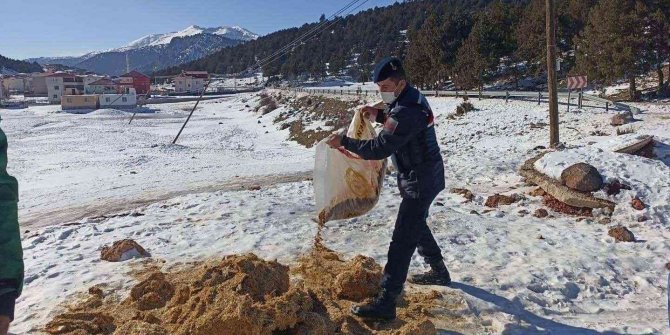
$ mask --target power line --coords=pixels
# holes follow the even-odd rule
[[[353,5],[362,0],[353,0],[335,13],[331,15],[328,19],[321,22],[307,32],[303,34],[299,37],[295,39],[290,43],[286,45],[269,56],[268,56],[256,62],[258,63],[263,63],[267,60],[284,51],[288,49],[299,42],[304,38],[318,29],[330,22],[330,20],[334,18],[340,14]]]
[[[370,0],[365,0],[359,4],[355,7],[350,10],[343,16],[341,16],[336,19],[332,21],[328,21],[329,24],[322,28],[313,35],[307,38],[303,41],[298,41],[293,44],[297,44],[297,42],[305,42],[332,26],[336,23],[343,19],[343,17],[350,14],[354,11],[359,8]],[[273,58],[262,63],[259,62],[255,65],[260,68],[276,60],[292,51],[293,50],[289,50],[284,52],[281,54],[274,57]],[[293,46],[291,43],[288,47]],[[358,0],[354,2],[361,1]]]

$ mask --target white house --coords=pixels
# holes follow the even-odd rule
[[[126,93],[122,94],[99,94],[99,104],[100,108],[135,108],[137,105],[137,97],[136,92],[134,88],[125,88]]]
[[[48,93],[46,83],[46,77],[50,74],[44,73],[34,73],[30,75],[29,82],[31,83],[29,84],[30,88],[29,90],[33,95],[40,96],[46,96]]]
[[[201,93],[204,89],[205,82],[209,77],[207,71],[183,71],[182,73],[174,78],[175,89],[175,93]]]
[[[90,84],[106,77],[102,76],[96,75],[83,75],[85,76],[81,76],[81,77],[83,81],[84,88],[84,92],[88,92],[90,91],[89,86]]]
[[[76,89],[74,93],[72,90],[65,92],[65,79],[69,83],[73,81],[76,76],[72,74],[60,72],[58,73],[54,73],[47,76],[46,79],[47,92],[50,103],[61,103],[61,98],[64,94],[71,95],[76,95]]]
[[[3,81],[3,85],[5,89],[11,92],[24,92],[28,90],[28,80],[25,76],[21,75],[6,77]]]

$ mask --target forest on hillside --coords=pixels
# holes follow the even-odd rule
[[[376,61],[387,55],[395,55],[404,59],[410,80],[422,88],[439,88],[449,81],[462,89],[475,89],[502,78],[517,83],[525,77],[543,78],[546,69],[545,0],[508,1],[500,0],[414,0],[366,10],[354,15],[328,20],[323,16],[316,22],[272,33],[242,45],[227,48],[204,58],[159,72],[163,74],[175,74],[184,69],[201,70],[217,73],[237,73],[261,66],[264,73],[270,76],[280,75],[285,79],[306,78],[318,79],[329,75],[347,75],[358,81],[369,80],[370,72]],[[619,80],[628,80],[632,92],[636,92],[636,78],[651,71],[658,75],[658,93],[667,92],[669,80],[663,76],[662,66],[670,59],[670,0],[557,0],[557,49],[561,64],[560,75],[579,74],[588,75],[590,82],[602,85],[611,84]],[[315,28],[325,27],[312,38],[292,46],[289,52],[278,57],[271,57],[274,53]]]
[[[19,60],[11,59],[0,55],[0,68],[3,68],[15,71],[21,73],[42,72],[42,67],[35,62],[31,63]]]

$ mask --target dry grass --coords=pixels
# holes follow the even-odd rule
[[[622,135],[634,133],[636,132],[636,130],[633,126],[630,126],[626,127],[618,127],[616,130],[616,134],[618,135]]]
[[[280,129],[289,129],[290,133],[289,138],[309,148],[313,146],[334,131],[345,128],[348,126],[354,113],[355,108],[359,105],[359,101],[344,101],[334,98],[330,98],[319,96],[305,96],[293,100],[285,99],[288,108],[273,119],[275,124],[280,124]],[[311,122],[323,122],[328,130],[317,128],[313,130],[305,130]],[[292,120],[288,121],[290,117]]]
[[[457,106],[455,113],[456,116],[462,116],[471,111],[475,110],[473,104],[468,101],[464,101],[461,105]]]
[[[259,94],[259,95],[261,99],[258,106],[256,107],[255,112],[259,112],[263,115],[264,115],[273,111],[278,108],[278,105],[276,100],[271,96],[264,92]]]

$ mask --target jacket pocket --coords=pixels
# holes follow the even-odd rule
[[[401,195],[404,198],[418,199],[420,196],[420,187],[418,178],[416,172],[413,170],[408,173],[398,173],[398,184]]]

